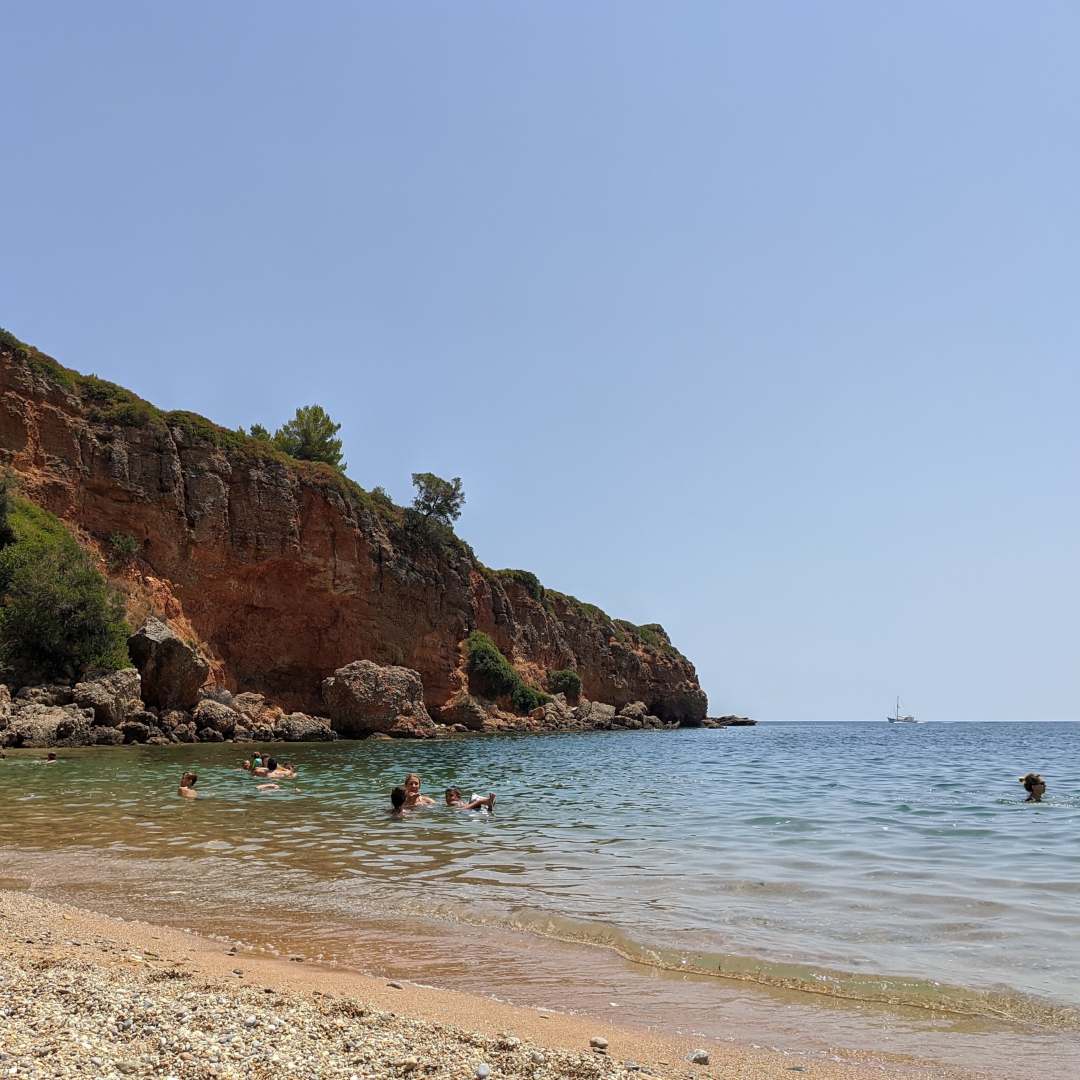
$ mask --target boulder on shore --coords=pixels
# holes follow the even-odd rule
[[[364,736],[376,733],[386,733],[398,737],[428,737],[438,733],[424,703],[422,682],[417,671],[408,668],[390,665],[379,665],[367,660],[358,660],[337,670],[322,682],[322,694],[333,728],[337,733],[348,736]]]
[[[202,738],[203,729],[209,729],[220,735],[221,739],[231,738],[238,724],[241,720],[240,714],[233,709],[210,698],[205,698],[198,703],[192,714],[192,719]]]
[[[288,741],[330,741],[337,737],[328,720],[322,717],[316,717],[297,712],[293,712],[282,717],[279,721],[275,733],[276,737]]]
[[[143,709],[140,674],[136,668],[126,668],[93,680],[77,683],[73,690],[74,703],[82,708],[93,709],[96,726],[118,727],[135,713]]]
[[[479,731],[483,729],[489,713],[478,700],[467,693],[457,695],[440,710],[440,718],[444,724],[469,730]]]
[[[141,675],[143,700],[150,704],[167,709],[192,709],[198,701],[198,692],[208,676],[210,667],[208,662],[197,649],[183,641],[167,624],[152,615],[128,641],[129,652]]]
[[[28,703],[14,714],[2,736],[4,745],[16,747],[84,746],[90,741],[89,735],[93,714],[92,710],[84,710],[75,705],[55,706]]]

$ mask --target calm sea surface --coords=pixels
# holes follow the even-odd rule
[[[1,761],[0,880],[105,910],[223,934],[260,946],[556,1006],[571,985],[582,1008],[627,1008],[648,1022],[680,1022],[705,1033],[718,1008],[763,986],[794,1013],[835,1002],[894,1008],[893,1048],[914,1051],[926,1033],[912,1017],[927,1015],[970,1036],[1010,1024],[1013,1039],[1080,1031],[1080,724],[796,724],[728,730],[483,738],[427,744],[377,741],[273,747],[301,764],[298,781],[266,795],[237,767],[244,748],[227,745],[63,751],[60,765],[41,766],[42,752],[18,752]],[[433,797],[452,782],[466,791],[499,793],[495,816],[433,808],[398,820],[387,816],[388,790],[414,768]],[[1045,803],[1025,806],[1017,776],[1042,771],[1050,786]],[[179,800],[175,782],[187,766],[198,770],[200,801]]]

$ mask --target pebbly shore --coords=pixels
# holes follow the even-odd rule
[[[858,1080],[886,1076],[961,1080],[961,1074],[901,1059],[809,1059],[727,1043],[700,1047],[686,1038],[601,1025],[588,1017],[519,1008],[496,1000],[308,964],[269,958],[170,928],[114,919],[23,893],[0,891],[0,1077],[113,1079],[151,1077],[191,1080],[285,1077],[301,1080],[375,1080],[424,1077],[433,1080],[602,1080],[643,1077],[689,1080],[792,1080],[803,1073],[817,1080]]]

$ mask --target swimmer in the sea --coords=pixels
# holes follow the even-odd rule
[[[1029,773],[1024,776],[1019,778],[1019,783],[1023,785],[1028,794],[1028,796],[1025,802],[1041,802],[1046,790],[1046,783],[1039,773]]]
[[[401,786],[396,786],[390,793],[392,808],[390,812],[392,816],[400,817],[404,816],[406,799],[407,797],[405,788]]]
[[[491,793],[486,797],[479,797],[474,794],[472,799],[466,803],[460,790],[456,787],[449,787],[445,793],[446,806],[461,810],[477,810],[486,808],[489,812],[493,812],[496,798],[495,794]]]
[[[197,774],[190,772],[185,772],[181,778],[178,790],[178,794],[183,798],[194,799],[199,797],[198,793],[195,789],[195,785],[197,781]]]
[[[416,773],[411,773],[406,776],[404,785],[406,796],[404,807],[410,809],[435,805],[435,800],[421,794],[421,779]]]
[[[261,792],[268,791],[275,791],[280,790],[280,786],[275,783],[265,783],[257,785],[257,790]]]
[[[58,759],[56,752],[49,752],[46,758],[43,763],[46,764],[52,764],[57,763]]]

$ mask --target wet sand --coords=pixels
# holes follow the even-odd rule
[[[0,1011],[0,1064],[8,1076],[170,1075],[179,1078],[260,1076],[393,1077],[413,1074],[467,1080],[485,1063],[492,1078],[607,1077],[645,1075],[665,1077],[855,1080],[884,1076],[945,1080],[1010,1075],[1005,1071],[965,1072],[897,1056],[839,1053],[827,1061],[732,1044],[665,1036],[579,1015],[522,1008],[485,997],[256,954],[164,926],[116,919],[17,892],[0,891],[0,951],[3,955],[4,1009]],[[699,1048],[709,1052],[709,1065],[690,1064],[688,1055]],[[589,1048],[593,1037],[607,1039],[606,1054]],[[139,1020],[122,1026],[136,1001]]]

